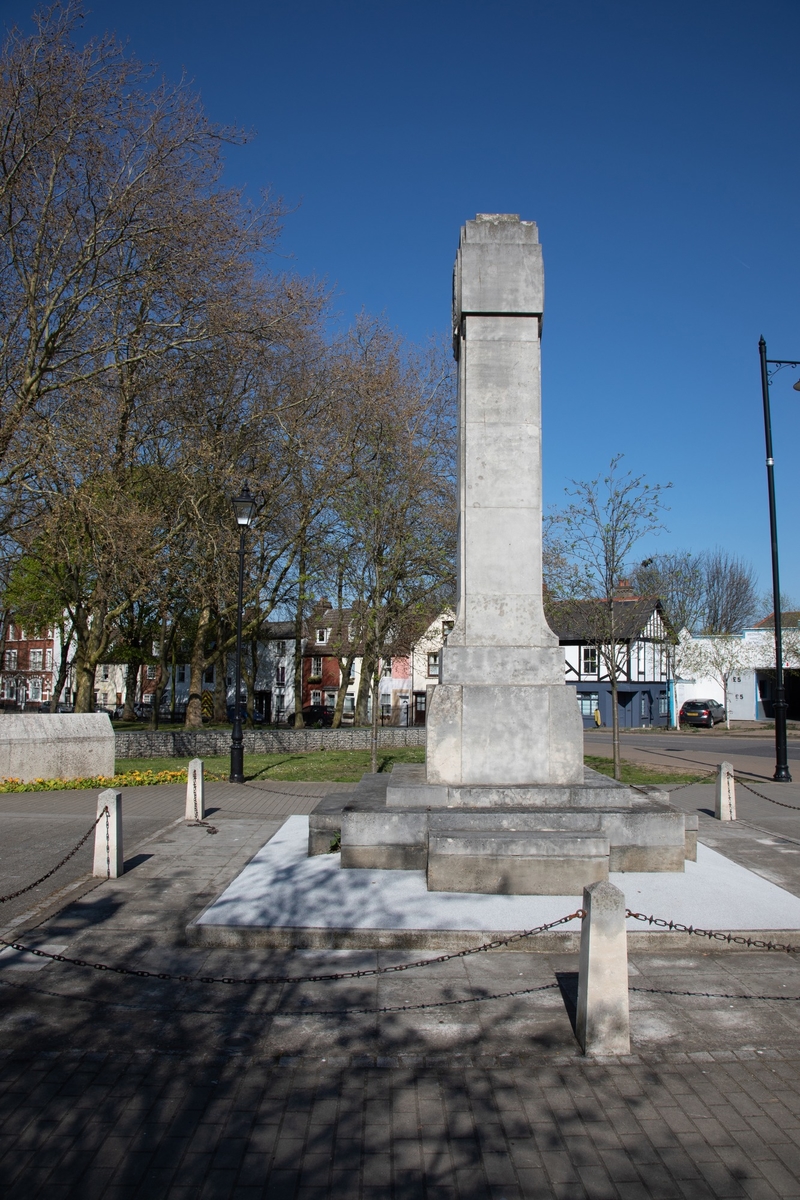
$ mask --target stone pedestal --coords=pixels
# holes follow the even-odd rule
[[[508,215],[480,215],[462,229],[454,276],[454,345],[459,365],[459,545],[457,617],[440,656],[440,682],[432,692],[427,719],[427,781],[448,787],[583,783],[582,726],[574,694],[564,683],[563,654],[545,619],[542,602],[541,530],[542,526],[540,342],[544,287],[542,256],[536,225]]]
[[[341,866],[425,871],[430,891],[575,895],[587,884],[607,880],[609,871],[683,871],[688,841],[684,817],[653,789],[631,789],[584,769],[582,723],[574,689],[565,685],[564,655],[543,611],[540,342],[543,307],[543,265],[536,225],[508,215],[481,215],[462,228],[454,279],[454,347],[459,366],[459,540],[457,615],[440,657],[440,682],[429,690],[426,767],[398,765],[381,793],[373,777],[365,777],[351,802],[340,809]],[[310,824],[310,853],[327,849],[337,815],[329,808]]]

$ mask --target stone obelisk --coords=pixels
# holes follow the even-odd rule
[[[441,655],[440,680],[432,692],[427,722],[427,783],[455,787],[581,784],[584,778],[582,724],[573,689],[565,686],[563,652],[544,618],[542,591],[542,495],[540,346],[544,287],[542,253],[536,225],[513,215],[481,214],[462,228],[454,275],[454,345],[459,367],[459,545],[457,618]]]

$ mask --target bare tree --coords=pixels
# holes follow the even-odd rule
[[[685,551],[675,551],[655,555],[643,561],[630,572],[632,586],[641,595],[656,596],[660,598],[672,627],[676,630],[686,629],[693,632],[703,620],[706,604],[705,559],[703,555]]]
[[[626,644],[619,627],[619,607],[616,597],[635,545],[646,535],[662,529],[661,514],[664,507],[663,492],[672,485],[648,484],[643,477],[620,471],[621,454],[612,459],[606,477],[574,482],[565,492],[573,500],[556,517],[564,551],[583,571],[592,591],[591,604],[577,600],[584,623],[589,622],[592,640],[596,645],[611,686],[614,775],[619,780],[621,768],[619,735],[618,686],[625,664]]]
[[[722,549],[716,549],[704,555],[705,608],[702,625],[702,632],[728,634],[739,632],[754,620],[759,610],[756,573],[752,567],[740,558]]]

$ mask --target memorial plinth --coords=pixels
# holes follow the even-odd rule
[[[441,653],[439,683],[429,690],[426,766],[395,768],[384,790],[373,776],[340,815],[343,868],[426,869],[429,890],[525,894],[568,894],[607,877],[609,870],[682,871],[686,850],[684,816],[659,792],[629,788],[584,770],[582,724],[574,690],[564,683],[564,654],[543,610],[540,344],[544,289],[542,254],[536,224],[511,215],[480,215],[462,228],[454,275],[453,325],[459,396],[459,544],[457,616]],[[311,819],[310,851],[325,841]]]

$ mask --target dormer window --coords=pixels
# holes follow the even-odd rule
[[[318,628],[316,631],[316,644],[325,644],[328,642],[329,632],[329,628]]]

